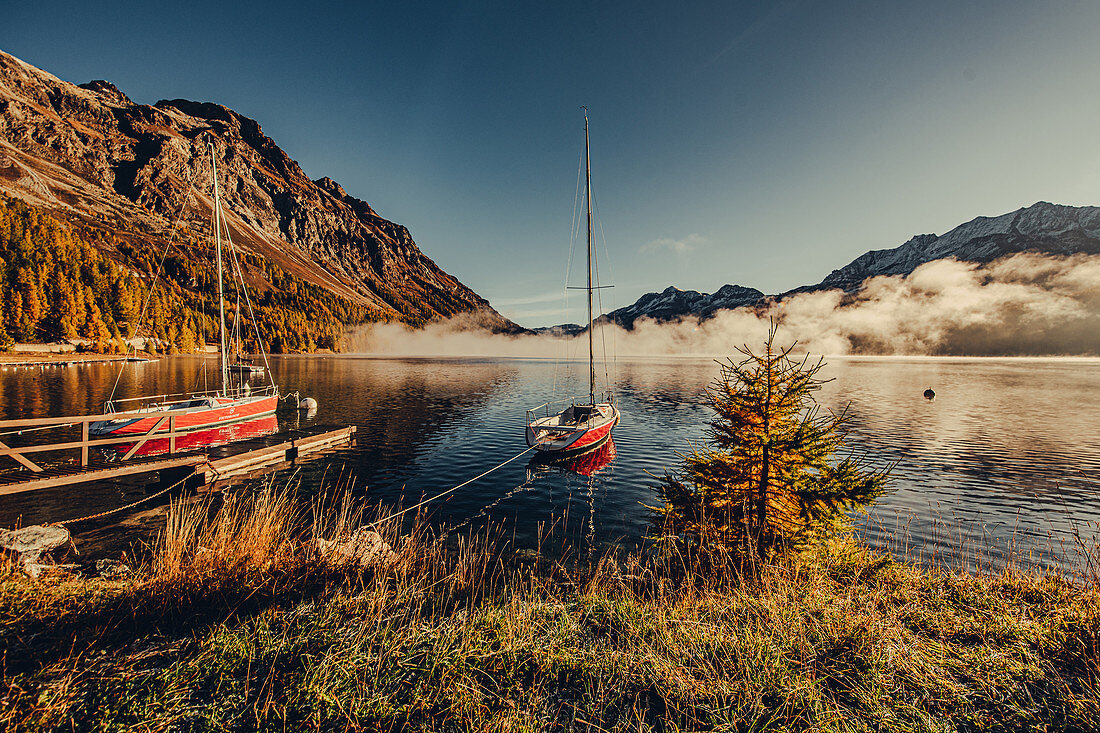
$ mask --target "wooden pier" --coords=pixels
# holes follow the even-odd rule
[[[195,488],[245,475],[281,464],[303,459],[329,448],[349,444],[354,440],[355,426],[315,426],[303,429],[295,429],[259,438],[251,438],[186,453],[176,451],[176,437],[188,434],[171,430],[134,437],[89,440],[87,429],[88,421],[84,416],[23,421],[0,421],[0,430],[22,429],[53,425],[61,427],[80,427],[83,440],[12,447],[0,442],[0,457],[8,456],[19,463],[22,470],[0,472],[0,496],[75,484],[109,480],[126,476],[159,472],[175,481],[187,478],[188,487]],[[80,463],[73,458],[56,465],[38,464],[25,453],[70,452],[80,451]],[[150,440],[168,440],[167,456],[133,458],[135,449]],[[113,463],[90,455],[90,448],[112,445],[132,446]],[[105,416],[93,416],[98,421]]]

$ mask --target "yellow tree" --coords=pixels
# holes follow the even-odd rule
[[[847,523],[848,513],[866,506],[883,493],[889,470],[869,470],[851,456],[835,459],[844,442],[845,414],[822,414],[812,396],[824,382],[816,377],[825,363],[791,358],[792,347],[776,349],[774,326],[770,331],[762,354],[755,353],[746,346],[739,350],[744,359],[720,362],[720,374],[706,392],[716,416],[710,423],[706,444],[683,456],[681,468],[666,475],[658,489],[664,505],[656,509],[666,539],[705,556],[716,550],[752,561],[766,560],[775,554],[803,546],[812,539],[832,532]]]

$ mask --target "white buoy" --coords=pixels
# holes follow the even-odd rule
[[[314,398],[310,397],[306,397],[299,402],[298,408],[301,410],[312,411],[318,409],[318,403]]]

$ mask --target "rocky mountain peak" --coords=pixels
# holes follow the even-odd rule
[[[640,297],[634,304],[610,312],[605,318],[612,320],[627,329],[633,328],[636,321],[645,318],[657,321],[670,321],[690,315],[707,317],[720,309],[737,307],[754,304],[765,296],[761,291],[736,285],[727,284],[712,294],[691,290],[684,290],[671,286],[658,293],[648,293]]]
[[[208,140],[213,136],[223,203],[235,243],[289,272],[353,302],[377,309],[383,316],[412,323],[464,313],[490,327],[508,330],[517,328],[494,311],[485,300],[440,268],[419,250],[406,228],[381,217],[365,202],[355,198],[329,177],[313,181],[262,129],[259,123],[221,104],[180,99],[162,100],[152,106],[135,104],[110,82],[99,80],[77,87],[0,51],[0,192],[113,232],[141,232],[148,246],[159,246],[182,202],[189,201],[182,223],[199,235],[209,227],[211,168]]]
[[[960,225],[940,236],[929,234],[917,235],[896,248],[869,251],[847,265],[832,272],[817,285],[800,288],[793,292],[828,289],[857,290],[867,278],[882,275],[907,275],[922,264],[933,260],[948,258],[976,262],[989,262],[1004,256],[1024,251],[1061,255],[1077,253],[1100,253],[1100,208],[1057,205],[1042,201],[995,217],[980,216]]]
[[[105,80],[93,80],[78,86],[81,88],[95,92],[108,102],[120,106],[128,106],[134,104],[131,100],[113,84]]]

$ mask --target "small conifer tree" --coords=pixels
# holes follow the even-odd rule
[[[775,347],[776,328],[771,328],[762,354],[756,354],[747,346],[737,350],[746,358],[720,362],[720,374],[706,392],[716,415],[710,424],[706,444],[683,455],[680,469],[666,474],[658,490],[664,505],[655,509],[665,538],[702,557],[724,554],[752,563],[802,546],[845,525],[850,511],[862,508],[882,494],[889,470],[869,470],[851,456],[838,460],[833,457],[842,446],[846,414],[822,414],[812,396],[824,382],[816,377],[825,363],[791,358],[793,346],[781,350]]]

